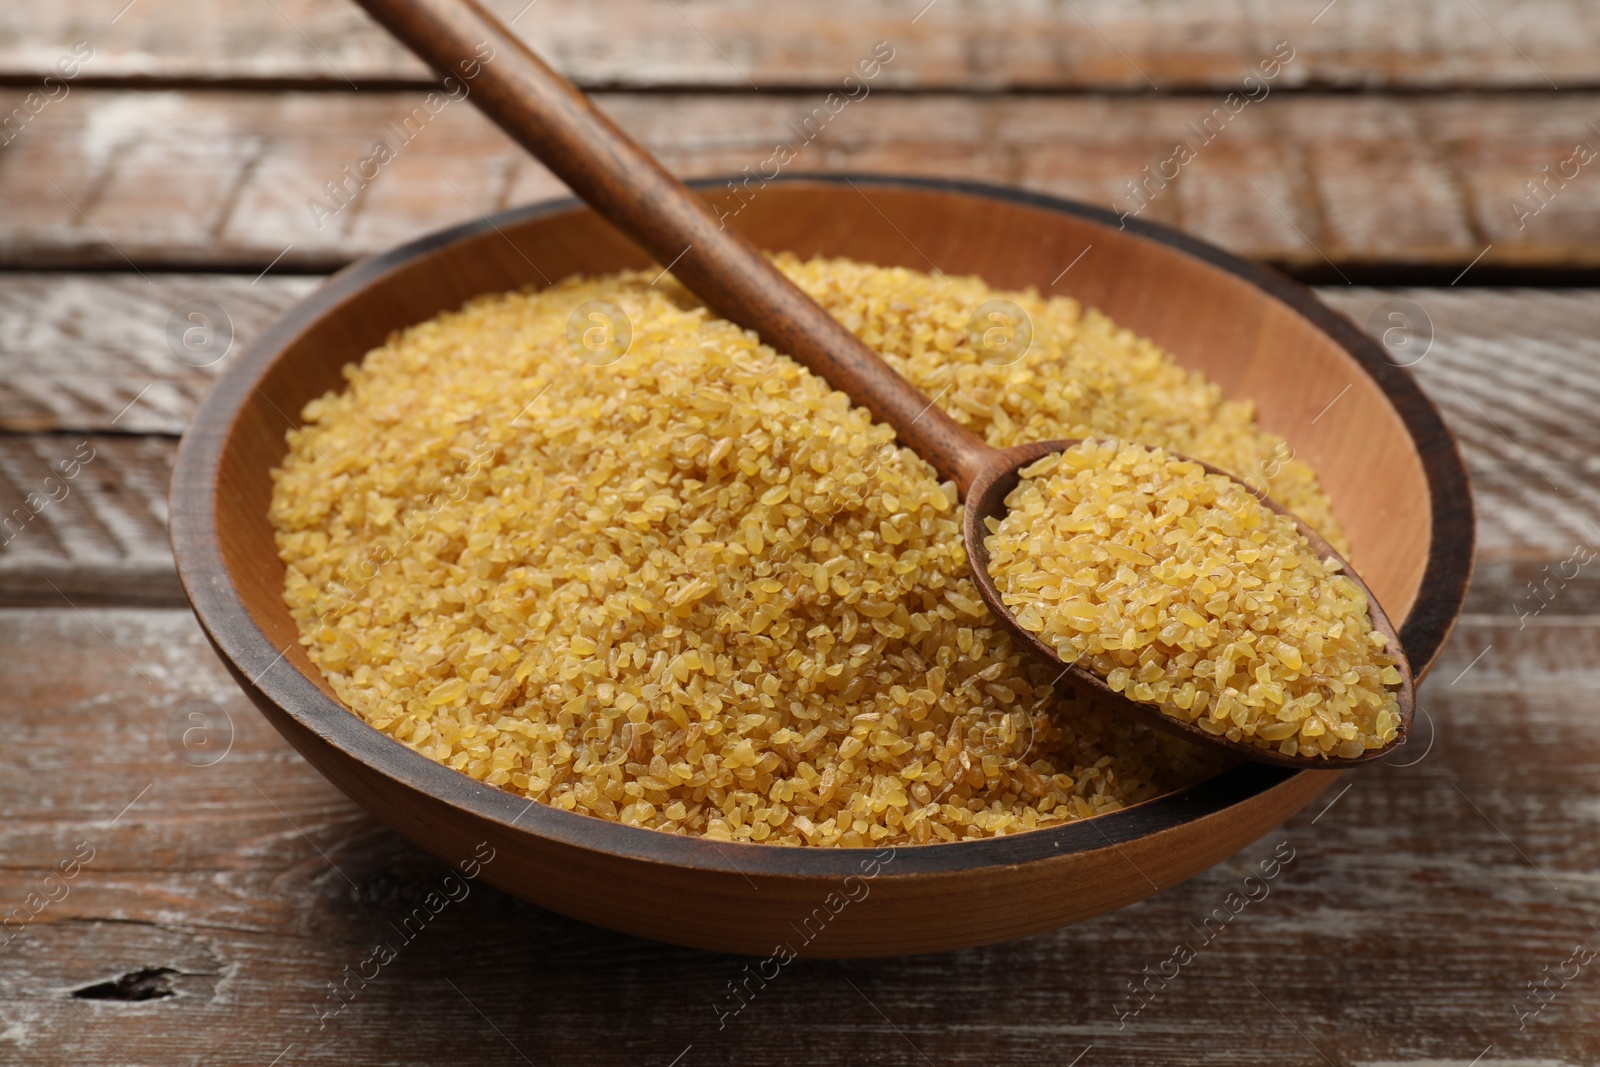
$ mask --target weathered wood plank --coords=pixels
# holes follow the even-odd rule
[[[0,432],[96,432],[180,434],[193,409],[227,361],[278,314],[317,285],[319,278],[270,276],[255,283],[249,276],[109,273],[108,274],[0,274]]]
[[[1119,913],[1032,939],[947,955],[878,961],[797,961],[722,1028],[714,1004],[745,961],[646,943],[573,923],[476,884],[408,944],[394,930],[447,873],[348,803],[276,737],[227,679],[187,611],[69,609],[0,611],[9,772],[0,778],[0,902],[21,908],[57,865],[93,850],[60,899],[7,932],[0,976],[0,1047],[7,1062],[101,1064],[210,1062],[424,1064],[456,1061],[465,1048],[484,1063],[726,1063],[863,1062],[963,1064],[1038,1062],[1098,1064],[1191,1063],[1198,1034],[1215,1057],[1237,1064],[1388,1063],[1582,1064],[1600,1061],[1600,985],[1586,967],[1518,1030],[1528,984],[1562,965],[1578,942],[1600,948],[1593,926],[1600,847],[1590,825],[1600,810],[1600,725],[1570,693],[1594,687],[1600,629],[1594,619],[1517,626],[1469,618],[1421,695],[1438,733],[1399,765],[1363,769],[1276,833],[1208,873]],[[1278,845],[1294,854],[1260,898],[1207,942],[1200,925]],[[398,946],[398,957],[353,992],[337,1016],[327,986],[355,974],[383,940]],[[1180,942],[1197,954],[1134,1015],[1128,987],[1161,970]],[[76,998],[70,992],[138,974],[150,1000]]]
[[[917,89],[1144,89],[1232,84],[1282,40],[1292,40],[1305,57],[1289,76],[1291,83],[1367,87],[1521,86],[1543,88],[1596,82],[1600,31],[1579,0],[1425,2],[1393,6],[1353,0],[1263,6],[1243,0],[1056,0],[1029,4],[912,0],[869,0],[843,8],[831,3],[756,5],[730,0],[690,0],[675,5],[631,0],[545,0],[523,13],[527,0],[494,0],[489,4],[560,68],[587,86],[717,85],[735,88],[834,85],[879,38],[894,42],[898,54],[887,84]],[[346,81],[422,79],[426,72],[352,5],[338,0],[279,0],[267,5],[237,5],[218,0],[137,0],[74,0],[49,6],[19,6],[0,15],[0,72],[15,76],[42,75],[77,39],[92,42],[96,53],[87,73],[100,78],[305,80],[344,85]]]
[[[781,141],[799,153],[788,170],[893,172],[988,180],[1068,196],[1170,223],[1244,254],[1296,267],[1327,269],[1329,263],[1600,265],[1600,164],[1571,162],[1578,142],[1600,146],[1600,95],[1584,93],[1448,97],[1270,96],[1230,116],[1223,97],[868,96],[803,132],[822,95],[610,94],[601,104],[671,167],[687,175],[727,174],[761,166]],[[0,152],[0,198],[11,210],[0,238],[0,266],[109,265],[330,267],[490,210],[563,194],[563,187],[463,102],[442,102],[430,118],[422,91],[339,93],[144,92],[81,89],[39,111]],[[1545,167],[1570,173],[1534,200],[1525,184],[1546,179]],[[22,90],[0,91],[0,113],[21,99]],[[1173,160],[1181,142],[1195,155],[1185,166]]]
[[[85,603],[183,604],[166,530],[168,484],[176,444],[173,438],[62,433],[29,435],[0,434],[0,604],[63,604],[63,598]]]

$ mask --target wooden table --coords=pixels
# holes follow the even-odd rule
[[[251,711],[209,651],[179,592],[164,534],[165,486],[177,434],[227,356],[334,267],[431,229],[561,190],[459,98],[430,107],[428,76],[343,0],[63,0],[0,9],[0,295],[0,685],[5,773],[0,778],[0,1062],[33,1064],[874,1063],[1600,1064],[1600,586],[1600,425],[1600,159],[1575,162],[1600,141],[1600,18],[1585,0],[1166,2],[748,4],[719,0],[495,0],[496,7],[669,164],[688,174],[731,173],[765,158],[881,39],[895,49],[866,96],[834,116],[793,169],[894,171],[1002,181],[1129,209],[1126,188],[1223,107],[1226,123],[1143,212],[1292,271],[1377,334],[1399,310],[1417,330],[1402,353],[1459,434],[1479,493],[1481,558],[1467,613],[1422,694],[1417,746],[1402,763],[1353,773],[1316,805],[1227,864],[1122,912],[1033,939],[935,957],[794,965],[747,1010],[720,1026],[715,1005],[741,960],[631,940],[474,887],[355,994],[332,995],[446,873],[329,787]],[[1262,858],[1294,853],[1266,897],[1244,911],[1135,1014],[1129,991],[1172,954]],[[413,136],[344,205],[327,191],[411,116]],[[215,334],[181,337],[195,300],[222,308]],[[1292,54],[1270,80],[1240,81],[1283,43]]]

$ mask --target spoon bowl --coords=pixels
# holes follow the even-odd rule
[[[1337,769],[1382,759],[1405,743],[1414,717],[1415,688],[1412,670],[1397,631],[1370,588],[1349,565],[1317,532],[1275,501],[1208,463],[1177,455],[1173,457],[1200,464],[1208,473],[1228,477],[1277,514],[1289,517],[1320,559],[1337,561],[1343,571],[1365,594],[1373,627],[1388,638],[1388,649],[1395,654],[1402,682],[1390,687],[1398,700],[1400,720],[1395,737],[1385,745],[1352,758],[1288,756],[1278,751],[1209,733],[1197,725],[1163,713],[1156,705],[1132,699],[1113,689],[1093,670],[1062,662],[1055,648],[1019,624],[1012,609],[1006,604],[989,571],[986,519],[1005,517],[1006,499],[1019,482],[1021,469],[1082,442],[1081,438],[1023,444],[1004,449],[989,449],[990,459],[973,478],[966,492],[962,523],[963,539],[975,586],[996,620],[1018,645],[1041,660],[1062,666],[1062,674],[1077,688],[1091,692],[1096,700],[1146,724],[1201,745],[1224,750],[1240,758],[1287,767]]]

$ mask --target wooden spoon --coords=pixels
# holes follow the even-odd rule
[[[424,60],[468,90],[470,100],[602,215],[669,269],[716,314],[756,332],[770,347],[789,355],[895,429],[899,440],[954,483],[965,501],[963,534],[973,579],[990,610],[1020,646],[1056,666],[1103,702],[1156,727],[1247,759],[1302,768],[1336,768],[1383,757],[1404,741],[1415,709],[1412,675],[1393,625],[1365,585],[1346,564],[1345,571],[1367,594],[1374,626],[1387,636],[1403,680],[1396,692],[1402,719],[1394,742],[1353,759],[1296,756],[1215,735],[1110,690],[1105,681],[1087,669],[1061,663],[1054,649],[1020,626],[995,587],[987,567],[985,518],[1004,514],[1004,498],[1018,482],[1018,469],[1077,442],[1055,441],[997,449],[975,436],[901,376],[791,281],[741,235],[725,226],[710,209],[595,107],[583,93],[532,53],[508,28],[472,0],[357,0],[371,15]],[[1324,558],[1338,558],[1321,538],[1296,518],[1299,529]],[[1256,492],[1273,511],[1290,514]]]

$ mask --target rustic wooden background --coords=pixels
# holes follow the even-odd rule
[[[1012,1064],[1600,1064],[1600,597],[1590,556],[1600,551],[1600,158],[1600,37],[1593,0],[1285,0],[1092,0],[737,3],[729,0],[497,0],[492,5],[667,162],[687,174],[724,174],[755,163],[881,39],[896,49],[878,79],[800,156],[796,170],[875,170],[988,179],[1111,205],[1283,41],[1295,57],[1147,209],[1147,215],[1291,270],[1360,324],[1400,309],[1416,329],[1403,356],[1459,434],[1479,492],[1481,559],[1466,617],[1422,693],[1417,745],[1397,763],[1352,775],[1282,829],[1216,870],[1122,912],[1031,940],[912,960],[798,963],[722,1028],[713,1005],[743,961],[639,941],[569,921],[479,886],[448,910],[335,1015],[329,994],[447,873],[331,789],[245,706],[184,607],[164,534],[166,478],[184,420],[231,352],[336,266],[435,228],[561,190],[463,102],[447,105],[348,208],[318,228],[305,204],[429,92],[429,76],[344,0],[60,0],[0,7],[0,270],[0,510],[43,503],[26,525],[0,534],[0,911],[0,1062],[24,1064]],[[1285,841],[1296,858],[1138,1015],[1118,1018],[1136,984]],[[192,300],[217,304],[230,324],[196,354],[169,343],[173,310]],[[93,51],[73,78],[42,83],[79,41]],[[52,463],[93,454],[69,483],[46,483]]]

